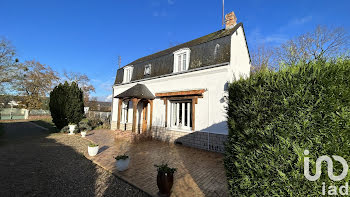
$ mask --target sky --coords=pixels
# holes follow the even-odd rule
[[[65,70],[87,74],[97,91],[91,95],[97,97],[101,101],[107,101],[111,99],[112,87],[118,67],[118,56],[121,56],[121,65],[125,65],[139,58],[197,38],[222,29],[222,0],[102,0],[0,0],[0,36],[10,40],[17,50],[21,62],[34,59],[43,64],[49,65],[60,74]],[[319,24],[334,27],[342,26],[350,32],[350,1],[300,0],[287,1],[279,0],[247,0],[241,1],[225,0],[225,14],[234,11],[239,22],[243,23],[250,51],[260,44],[271,45],[278,45],[293,37],[312,30]]]

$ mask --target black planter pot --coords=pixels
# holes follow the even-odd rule
[[[173,184],[173,173],[170,173],[158,172],[157,179],[157,185],[159,189],[159,195],[162,196],[170,196],[171,191]]]

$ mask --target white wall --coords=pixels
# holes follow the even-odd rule
[[[248,50],[246,44],[244,32],[241,26],[231,37],[231,57],[229,65],[176,75],[155,79],[138,82],[146,85],[153,94],[157,93],[183,91],[188,90],[205,89],[203,97],[198,99],[198,103],[195,107],[195,130],[198,131],[215,133],[220,134],[228,134],[226,119],[226,100],[227,92],[224,91],[230,81],[231,82],[240,77],[249,77],[250,71],[250,62]],[[154,101],[152,126],[165,126],[165,106],[164,101],[157,98]],[[114,86],[114,97],[137,84],[138,83],[132,83],[130,84]],[[118,105],[118,99],[113,99],[112,121],[117,121]],[[129,123],[132,119],[132,109],[129,113]],[[168,124],[170,121],[170,111],[168,111]],[[169,106],[167,110],[171,110]]]
[[[154,95],[156,93],[203,89],[207,91],[203,94],[203,98],[198,98],[198,103],[195,107],[195,131],[206,131],[223,134],[227,134],[226,122],[225,101],[224,97],[226,93],[224,89],[231,77],[228,73],[230,68],[229,65],[198,71],[177,75],[162,78],[143,81],[138,83],[145,84]],[[165,126],[165,105],[163,100],[157,98],[154,100],[153,113],[153,117],[152,126]],[[114,86],[114,97],[137,84],[136,83]],[[112,120],[117,122],[118,104],[118,99],[114,98],[113,101],[114,102]],[[170,114],[168,111],[168,119],[170,119]],[[132,110],[128,112],[132,115]]]
[[[248,49],[246,44],[244,32],[242,26],[238,28],[236,32],[232,34],[231,39],[231,55],[230,62],[232,70],[231,71],[237,80],[241,77],[247,78],[250,74],[250,61]]]

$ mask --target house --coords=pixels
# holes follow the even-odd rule
[[[84,109],[84,114],[85,112],[86,117],[91,118],[95,118],[104,121],[110,120],[111,114],[111,102],[104,102],[95,100],[91,100],[91,101],[86,102]]]
[[[138,133],[149,131],[153,137],[162,140],[208,150],[222,152],[224,147],[223,143],[227,138],[228,132],[226,120],[226,100],[228,84],[240,77],[248,77],[250,72],[250,57],[242,22],[237,24],[235,14],[231,12],[225,16],[226,22],[226,28],[182,44],[136,60],[119,69],[118,69],[113,90],[111,129],[128,130]]]

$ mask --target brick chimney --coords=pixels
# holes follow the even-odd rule
[[[236,21],[237,23],[237,18],[233,11],[232,12],[225,15],[225,24],[226,22],[225,27],[226,25],[225,29],[231,29],[237,24]]]

